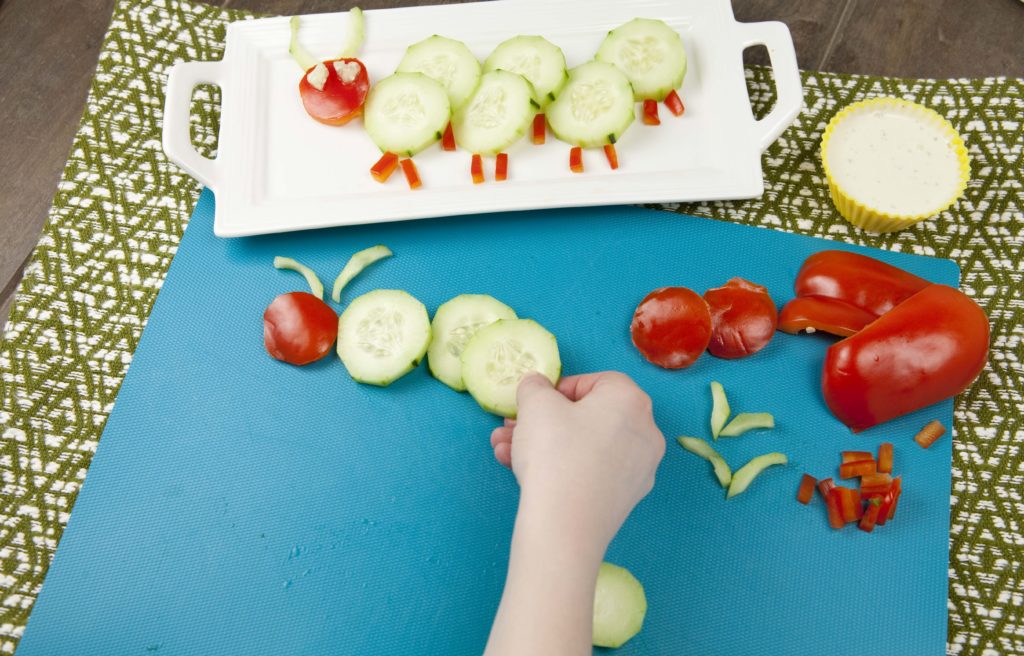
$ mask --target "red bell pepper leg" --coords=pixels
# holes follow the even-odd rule
[[[608,144],[603,147],[606,157],[609,163],[611,169],[615,170],[619,167],[617,154],[614,145]]]
[[[381,183],[385,182],[399,165],[399,159],[396,154],[389,152],[385,152],[382,156],[373,166],[370,170],[372,177],[377,181]]]
[[[582,158],[582,151],[581,147],[573,147],[570,151],[569,163],[570,165],[570,170],[575,173],[582,173],[584,169]]]
[[[676,116],[682,116],[685,110],[684,104],[675,90],[674,90],[669,93],[664,102],[667,108]]]
[[[544,113],[539,113],[534,116],[532,127],[532,140],[534,144],[541,145],[545,143],[546,133],[546,119]]]
[[[499,153],[496,158],[495,181],[503,181],[507,179],[508,165],[508,153]]]
[[[642,120],[645,125],[659,125],[661,123],[658,112],[658,104],[656,100],[652,99],[647,99],[643,101]]]
[[[415,165],[412,159],[403,159],[400,163],[410,189],[416,189],[421,187],[422,183]]]
[[[471,175],[474,184],[479,184],[484,182],[485,180],[482,163],[482,158],[480,154],[473,154],[471,161]]]
[[[443,150],[448,151],[456,151],[456,144],[451,123],[449,122],[443,134],[441,142]]]

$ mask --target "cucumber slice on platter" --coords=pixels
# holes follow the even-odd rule
[[[618,648],[641,631],[647,608],[647,603],[643,585],[626,569],[604,561],[600,566],[595,590],[592,640],[593,646]]]
[[[635,108],[633,90],[625,74],[613,65],[598,61],[591,61],[570,70],[568,81],[545,111],[548,123],[554,133],[560,140],[576,146],[597,147],[615,143],[634,120]]]
[[[361,383],[386,386],[404,375],[417,366],[425,354],[431,337],[430,323],[425,306],[406,292],[399,290],[374,290],[352,300],[340,317],[336,351],[352,378]]]
[[[432,337],[427,353],[429,370],[434,377],[456,391],[465,391],[466,387],[462,377],[462,353],[470,339],[482,328],[499,320],[518,318],[513,309],[490,296],[478,294],[463,294],[453,298],[438,307],[431,325]]]
[[[681,86],[687,70],[687,58],[682,41],[678,33],[661,20],[637,18],[624,24],[608,33],[598,50],[595,59],[615,65],[626,75],[633,87],[636,101],[651,99],[663,101],[669,93]]]
[[[364,124],[369,136],[381,150],[411,157],[440,139],[451,117],[450,103],[443,87],[436,81],[420,73],[396,73],[374,84],[368,95],[364,108]]]
[[[453,111],[462,106],[474,92],[481,78],[481,66],[476,58],[464,43],[445,37],[435,35],[409,46],[395,72],[402,73],[418,72],[423,74],[439,82],[447,94]]]
[[[497,70],[503,70],[521,75],[534,87],[534,99],[542,109],[553,100],[568,78],[564,54],[560,48],[541,36],[517,36],[500,43],[484,63],[483,68],[485,73]]]
[[[452,127],[456,141],[461,148],[475,154],[492,155],[501,152],[521,138],[529,128],[537,107],[532,86],[523,76],[501,70],[496,70],[483,75],[479,85],[469,100],[452,117]]]
[[[502,416],[512,418],[516,416],[517,406],[516,396],[518,384],[525,374],[534,371],[541,373],[555,384],[561,375],[561,364],[556,338],[538,323],[528,319],[501,320],[482,328],[470,339],[462,353],[462,377],[467,389],[480,406],[487,411]]]

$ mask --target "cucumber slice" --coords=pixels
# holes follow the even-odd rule
[[[273,264],[276,269],[294,271],[302,275],[305,279],[310,288],[313,295],[322,300],[324,289],[323,285],[313,270],[294,259],[286,257],[275,256]]]
[[[376,145],[383,151],[412,156],[440,139],[450,119],[451,113],[448,97],[443,88],[438,82],[420,73],[397,73],[380,81],[370,90],[364,108],[364,122],[367,132]]]
[[[474,154],[494,154],[501,152],[521,138],[530,126],[537,106],[533,98],[533,89],[525,78],[517,74],[499,70],[484,74],[473,96],[453,115],[452,126],[458,146]]]
[[[427,355],[429,368],[433,376],[456,391],[465,391],[466,387],[463,381],[461,355],[467,343],[480,329],[499,320],[516,319],[517,315],[511,308],[490,296],[475,294],[464,294],[455,297],[440,306],[435,313],[431,326],[432,338]]]
[[[727,494],[727,499],[744,492],[758,475],[766,468],[775,465],[786,465],[788,460],[785,454],[775,452],[758,456],[754,458],[734,473]]]
[[[468,342],[462,353],[462,377],[468,391],[484,410],[501,416],[514,418],[517,411],[516,393],[519,382],[526,373],[536,371],[544,375],[555,384],[560,377],[561,365],[556,339],[552,334],[534,321],[526,319],[513,319],[498,321],[480,329]]]
[[[632,87],[624,74],[617,67],[604,62],[592,61],[570,70],[568,81],[545,111],[549,126],[558,138],[572,145],[587,147],[595,147],[615,143],[634,120],[635,111]]]
[[[374,290],[354,299],[343,312],[339,320],[337,352],[352,378],[359,382],[385,387],[417,366],[426,352],[431,333],[429,319],[424,305],[406,292],[398,290]]]
[[[710,384],[712,394],[713,406],[710,421],[713,440],[717,440],[730,415],[731,410],[723,387],[718,381],[712,381]]]
[[[481,78],[481,68],[479,62],[464,43],[438,35],[434,35],[409,47],[395,72],[404,73],[416,72],[424,74],[440,83],[448,96],[452,110],[456,110],[464,104],[474,92]]]
[[[363,13],[361,9],[357,7],[352,7],[348,13],[348,33],[339,54],[335,59],[356,57],[363,43],[365,32],[365,27]]]
[[[642,584],[626,569],[604,561],[600,566],[595,589],[592,642],[594,646],[603,647],[618,648],[641,631],[647,608],[647,602]]]
[[[687,70],[687,58],[680,35],[661,20],[637,18],[609,32],[597,52],[596,59],[616,66],[626,75],[633,87],[636,101],[651,99],[661,101],[673,90],[681,86]]]
[[[719,437],[737,437],[750,430],[754,429],[763,428],[772,429],[775,425],[773,415],[769,413],[738,413],[719,433]]]
[[[732,478],[732,473],[730,468],[722,456],[717,452],[705,441],[697,438],[682,436],[677,438],[678,443],[685,449],[705,459],[713,465],[714,472],[719,482],[722,487],[728,487]]]
[[[308,71],[321,62],[305,49],[298,39],[298,33],[300,25],[300,20],[298,16],[292,16],[289,21],[290,34],[289,53],[304,72]]]
[[[518,36],[507,40],[498,45],[484,63],[483,68],[485,73],[496,70],[503,70],[521,75],[533,86],[535,99],[541,109],[554,100],[558,92],[564,85],[568,78],[564,54],[560,48],[541,36]]]
[[[381,259],[392,256],[392,251],[385,245],[376,245],[353,254],[345,265],[333,284],[332,293],[332,300],[336,303],[341,303],[341,291],[351,280],[371,264]]]

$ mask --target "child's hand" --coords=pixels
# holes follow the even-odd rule
[[[518,390],[518,419],[496,429],[491,438],[495,456],[501,463],[511,467],[521,487],[521,512],[544,515],[544,524],[561,526],[579,539],[593,542],[602,553],[632,509],[652,488],[657,467],[665,451],[664,437],[654,422],[650,398],[626,375],[614,371],[564,378],[555,389],[542,375],[532,374],[523,379]]]

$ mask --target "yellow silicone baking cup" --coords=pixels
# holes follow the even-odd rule
[[[825,130],[821,144],[821,157],[833,202],[840,215],[852,224],[867,231],[876,232],[892,232],[908,228],[951,207],[963,194],[970,177],[970,163],[963,140],[950,123],[936,112],[919,104],[891,97],[881,97],[862,101],[849,105],[832,118]],[[957,189],[932,211],[915,215],[900,215],[881,211],[853,197],[837,184],[830,169],[828,157],[829,141],[837,126],[854,113],[877,108],[894,109],[936,126],[948,137],[958,159],[960,171],[960,180]]]

